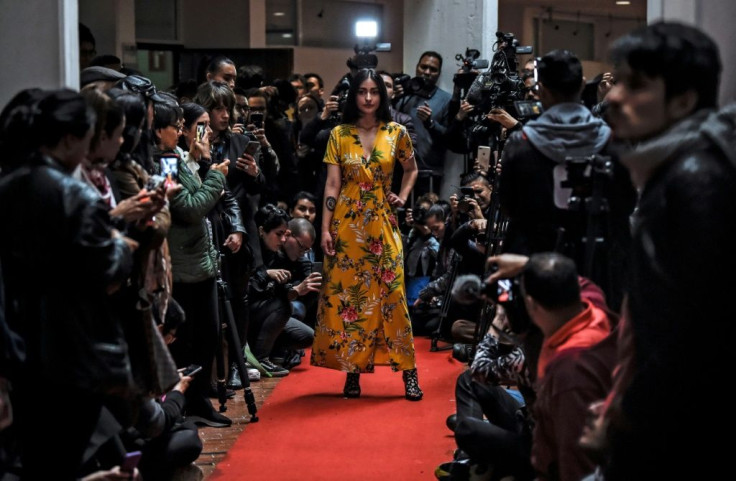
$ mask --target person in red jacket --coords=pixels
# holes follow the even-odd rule
[[[534,428],[532,446],[532,461],[538,480],[578,481],[596,467],[579,445],[578,441],[586,421],[588,406],[594,401],[604,398],[611,385],[611,373],[616,361],[615,338],[611,333],[612,321],[607,311],[598,303],[581,296],[581,287],[574,261],[558,253],[539,253],[531,256],[522,271],[522,288],[524,303],[531,320],[542,332],[544,338],[537,365],[536,400],[533,406]]]

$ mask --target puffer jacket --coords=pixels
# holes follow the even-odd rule
[[[168,236],[174,282],[193,283],[213,278],[217,275],[218,251],[212,240],[211,228],[206,217],[207,213],[214,207],[222,195],[225,185],[225,176],[217,170],[208,170],[200,186],[195,176],[181,159],[178,166],[179,182],[184,188],[170,200],[170,210],[172,221]]]

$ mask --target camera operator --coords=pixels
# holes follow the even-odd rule
[[[584,208],[591,208],[592,202],[577,210],[559,203],[562,184],[567,181],[571,164],[568,158],[581,158],[597,154],[605,155],[611,135],[610,128],[581,104],[581,92],[584,86],[581,62],[571,51],[555,50],[548,53],[538,61],[538,89],[545,112],[511,136],[506,143],[501,160],[503,166],[499,184],[501,206],[509,217],[509,225],[504,242],[504,251],[525,254],[548,251],[560,251],[575,259],[581,267],[584,263],[583,241],[586,236],[586,228],[595,226],[589,219],[597,220],[598,216],[587,215]],[[633,209],[636,196],[625,170],[616,162],[612,162],[612,178],[607,178],[601,194],[608,203],[608,210],[599,226],[607,230],[603,252],[596,254],[594,272],[584,272],[603,287],[612,306],[618,310],[622,297],[622,285],[629,240],[628,218]],[[588,181],[585,189],[590,190],[593,183]]]
[[[439,88],[436,84],[441,73],[442,63],[442,57],[438,52],[428,51],[422,54],[417,64],[415,77],[402,83],[394,82],[395,98],[394,105],[397,110],[411,116],[417,133],[417,143],[415,147],[419,171],[431,171],[430,177],[420,175],[414,188],[415,195],[422,195],[430,190],[430,179],[434,190],[438,192],[444,173],[444,167],[446,148],[445,134],[449,118],[449,105],[451,94]]]

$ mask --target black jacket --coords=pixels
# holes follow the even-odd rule
[[[89,186],[73,178],[50,158],[36,156],[0,179],[0,223],[3,227],[3,234],[0,238],[0,260],[2,264],[5,284],[7,323],[25,340],[27,351],[25,371],[37,384],[50,387],[62,385],[90,391],[102,390],[109,379],[99,378],[106,370],[100,343],[121,346],[122,331],[113,314],[107,288],[125,282],[132,269],[132,254],[124,241],[113,237],[107,206]]]
[[[612,177],[601,184],[601,193],[608,203],[610,211],[596,213],[591,224],[584,208],[576,211],[567,208],[567,203],[560,200],[565,191],[558,189],[568,172],[566,158],[608,153],[610,130],[601,119],[595,117],[582,105],[566,103],[552,106],[537,119],[529,122],[521,130],[513,133],[506,143],[501,160],[502,169],[499,181],[499,193],[502,210],[509,216],[509,224],[503,246],[504,252],[528,255],[539,252],[558,251],[576,260],[581,273],[592,279],[604,289],[612,307],[617,311],[621,301],[627,255],[630,243],[629,218],[636,201],[636,195],[627,171],[612,157]],[[597,250],[595,272],[584,272],[584,246],[582,242],[589,224],[597,228],[597,234],[605,238],[604,250]]]

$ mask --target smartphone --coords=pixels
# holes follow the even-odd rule
[[[166,183],[169,184],[174,182],[178,180],[178,166],[179,156],[175,154],[162,154],[159,159],[160,163],[161,171],[161,175],[166,179]]]
[[[491,151],[489,146],[478,146],[476,159],[479,163],[479,165],[482,171],[487,172],[490,166]]]
[[[322,273],[323,267],[323,262],[312,262],[311,272],[314,273]]]
[[[257,153],[260,147],[260,142],[256,141],[250,141],[247,145],[245,151],[246,154],[253,156]]]
[[[204,138],[206,134],[206,126],[204,122],[199,122],[201,123],[197,123],[196,130],[196,140],[197,142],[201,142]]]
[[[201,371],[202,367],[198,365],[194,364],[192,364],[181,370],[181,374],[184,376],[191,376]]]
[[[255,112],[254,112],[250,114],[250,119],[251,123],[255,125],[255,127],[259,129],[263,127],[264,115],[263,113]]]
[[[139,462],[142,455],[142,451],[134,451],[132,452],[126,453],[120,465],[121,472],[129,473],[133,473]]]

